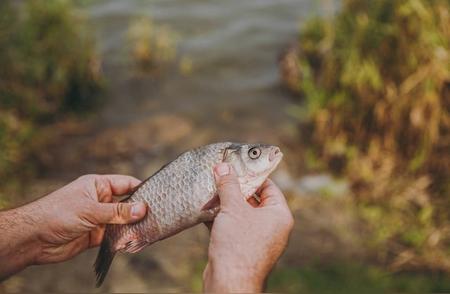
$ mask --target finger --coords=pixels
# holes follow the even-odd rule
[[[259,195],[261,199],[261,206],[276,205],[285,205],[287,206],[286,200],[283,194],[276,184],[271,180],[267,179],[261,186],[259,191]]]
[[[113,195],[118,195],[116,196],[124,195],[132,191],[135,187],[141,183],[141,181],[131,176],[121,175],[101,175],[98,179],[96,184],[106,184]]]
[[[105,232],[105,225],[97,225],[90,233],[89,248],[96,247],[100,245],[103,239]]]
[[[220,163],[214,167],[214,173],[218,194],[220,199],[221,207],[225,208],[235,206],[241,206],[245,203],[236,174],[233,168],[229,164],[225,163]]]
[[[133,223],[143,218],[147,211],[147,206],[143,203],[139,202],[133,203],[124,203],[98,203],[96,207],[96,211],[94,213],[94,218],[97,222],[97,224],[122,224]]]

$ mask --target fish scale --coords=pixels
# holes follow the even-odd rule
[[[149,210],[143,220],[137,223],[124,225],[107,225],[105,233],[95,265],[98,287],[103,282],[114,256],[117,251],[134,253],[155,242],[164,239],[199,223],[213,220],[218,211],[218,202],[212,207],[206,207],[216,195],[216,189],[213,171],[213,167],[222,161],[226,161],[233,165],[239,176],[245,179],[245,197],[251,196],[275,167],[281,159],[270,162],[268,153],[279,151],[278,147],[258,144],[244,144],[225,142],[203,146],[184,153],[165,166],[141,184],[125,202],[146,202]],[[257,147],[261,154],[261,159],[249,159],[247,153]],[[261,170],[258,176],[248,177],[248,174],[255,174],[245,170],[246,164],[257,171]]]

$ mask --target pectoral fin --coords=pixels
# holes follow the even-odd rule
[[[215,194],[202,208],[202,211],[211,209],[216,207],[220,207],[220,199],[218,195],[219,194]]]
[[[203,207],[200,213],[199,220],[202,222],[211,222],[219,212],[220,210],[220,200],[218,195],[217,194],[207,202]]]
[[[120,251],[125,251],[130,253],[134,253],[138,252],[148,245],[148,243],[144,240],[133,239],[135,240],[131,240],[126,243],[124,248]]]

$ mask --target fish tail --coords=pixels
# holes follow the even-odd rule
[[[98,254],[97,258],[94,265],[96,276],[96,286],[97,288],[101,286],[108,272],[114,257],[116,253],[112,248],[111,240],[107,237],[105,237],[102,242]]]

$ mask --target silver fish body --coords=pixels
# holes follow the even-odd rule
[[[101,285],[107,273],[115,253],[119,251],[134,253],[155,242],[164,239],[199,223],[213,220],[219,209],[219,205],[213,172],[213,167],[220,162],[229,162],[235,170],[241,185],[241,189],[245,197],[250,197],[274,169],[281,159],[282,155],[278,147],[258,144],[244,144],[225,142],[203,146],[184,153],[162,168],[138,187],[135,191],[125,202],[145,202],[149,205],[146,217],[138,223],[126,225],[107,225],[104,238],[95,265],[97,277],[97,286]]]

